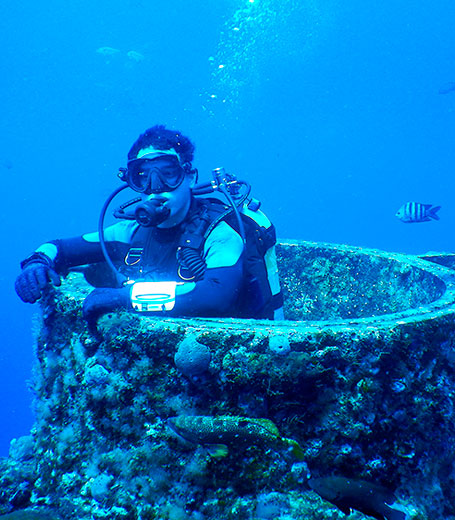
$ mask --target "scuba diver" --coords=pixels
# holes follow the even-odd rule
[[[130,149],[126,168],[121,168],[119,176],[126,184],[116,189],[106,202],[101,213],[97,232],[73,238],[53,240],[42,245],[21,263],[22,270],[15,283],[16,292],[24,302],[33,303],[40,299],[51,284],[59,287],[62,278],[72,270],[83,270],[86,280],[96,288],[86,297],[83,306],[83,314],[89,325],[96,328],[97,319],[105,313],[122,309],[149,315],[282,319],[282,297],[279,285],[275,253],[276,236],[274,227],[260,210],[258,201],[249,197],[250,189],[248,184],[225,172],[223,168],[214,170],[214,180],[197,185],[198,171],[192,166],[194,147],[192,142],[178,131],[156,125],[142,133]],[[114,214],[120,221],[104,229],[106,210],[114,197],[125,188],[133,189],[140,196],[119,207]],[[222,193],[225,199],[202,196],[214,192]]]

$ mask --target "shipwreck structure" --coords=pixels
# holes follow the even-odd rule
[[[41,518],[90,519],[249,519],[258,518],[321,519],[332,506],[307,489],[307,476],[342,475],[393,487],[411,519],[455,520],[455,272],[438,255],[427,259],[341,245],[286,241],[277,246],[280,277],[285,299],[285,322],[227,319],[169,319],[114,312],[98,322],[99,335],[91,335],[81,315],[82,301],[91,289],[80,273],[74,273],[43,302],[37,338],[33,385],[36,420],[30,436],[13,441],[9,458],[2,462],[0,512],[12,515],[20,509]],[[296,441],[303,450],[303,460],[264,438],[230,439],[227,456],[211,458],[202,442],[182,442],[168,427],[171,416],[222,416],[266,418],[275,424],[284,438]]]

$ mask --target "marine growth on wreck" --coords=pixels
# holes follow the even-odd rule
[[[288,241],[277,246],[281,282],[285,296],[285,322],[224,319],[162,319],[115,312],[100,319],[97,336],[89,332],[81,315],[81,303],[90,290],[81,273],[74,273],[42,303],[35,345],[36,359],[32,383],[36,420],[30,435],[12,441],[9,458],[0,462],[0,513],[11,519],[195,519],[337,519],[345,516],[336,506],[311,490],[307,479],[331,476],[360,480],[392,489],[409,519],[455,520],[454,396],[455,386],[455,271],[424,259],[344,246]]]

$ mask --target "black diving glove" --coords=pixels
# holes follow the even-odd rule
[[[22,262],[21,265],[22,271],[15,281],[15,289],[17,294],[22,301],[29,303],[34,303],[42,297],[45,290],[50,284],[57,286],[61,286],[61,280],[59,275],[55,271],[53,262],[45,253],[36,252]]]
[[[130,286],[126,286],[121,288],[96,288],[85,298],[82,311],[83,312],[83,316],[87,322],[90,330],[96,330],[96,325],[99,317],[115,310],[127,310],[131,309],[130,296]]]

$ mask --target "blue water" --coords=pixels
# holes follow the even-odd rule
[[[250,182],[281,237],[341,243],[412,253],[454,250],[455,203],[455,90],[442,94],[455,79],[455,2],[447,0],[432,3],[392,0],[377,2],[326,0],[236,0],[206,1],[86,0],[5,1],[0,9],[1,70],[0,168],[2,179],[1,221],[4,236],[0,274],[2,335],[0,350],[0,455],[7,455],[10,439],[28,433],[32,424],[31,395],[27,387],[33,359],[32,306],[20,303],[12,289],[19,262],[41,243],[52,238],[74,236],[95,229],[101,204],[118,183],[116,169],[125,163],[126,152],[141,131],[159,122],[179,129],[196,142],[196,161],[201,180],[208,179],[212,167],[224,166]],[[393,215],[408,199],[442,206],[439,222],[405,225]]]

